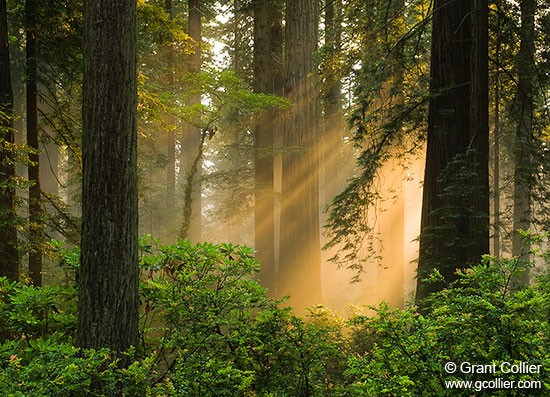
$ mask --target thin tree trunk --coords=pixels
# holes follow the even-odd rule
[[[86,0],[85,5],[85,41],[83,107],[83,170],[81,263],[79,273],[79,306],[77,344],[84,348],[111,348],[119,354],[138,343],[138,207],[137,184],[137,157],[136,4],[135,0]],[[122,356],[121,365],[126,364],[126,358]]]
[[[496,66],[494,82],[494,124],[493,137],[494,141],[493,154],[493,197],[494,203],[493,210],[494,214],[493,217],[494,221],[493,230],[493,250],[492,255],[496,257],[500,257],[501,248],[500,243],[501,220],[500,197],[500,134],[500,66],[501,38],[501,31],[500,2],[497,1],[497,14],[496,41],[495,60]]]
[[[13,156],[14,133],[13,128],[13,92],[11,84],[10,62],[8,33],[6,0],[0,0],[0,276],[5,276],[11,280],[19,280],[19,258],[17,246],[16,211],[16,195],[14,183],[15,167]]]
[[[255,239],[256,257],[261,265],[259,277],[263,285],[268,288],[271,294],[276,294],[275,243],[275,200],[274,177],[274,135],[279,133],[280,127],[280,112],[276,110],[266,110],[259,118],[254,128],[255,141]],[[254,8],[254,92],[263,93],[282,94],[282,65],[283,49],[282,14],[277,1],[269,0],[256,0]]]
[[[466,257],[468,264],[474,264],[480,261],[481,256],[490,252],[489,243],[489,215],[490,211],[489,197],[489,94],[488,41],[488,15],[489,7],[488,0],[473,0],[473,8],[471,25],[472,37],[470,76],[471,85],[470,92],[470,132],[468,149],[472,150],[476,173],[470,182],[476,186],[477,193],[470,196],[469,206],[473,211],[473,218],[469,219],[468,226],[467,238],[470,243],[471,251]]]
[[[534,168],[532,154],[534,80],[535,76],[534,55],[534,36],[536,0],[524,0],[520,2],[521,16],[520,39],[520,49],[517,59],[518,86],[517,101],[517,124],[514,148],[514,198],[512,254],[520,259],[518,260],[524,263],[529,261],[529,247],[524,246],[518,229],[529,231],[531,222],[531,197]],[[525,272],[519,283],[526,284],[529,280],[528,272]]]
[[[285,82],[285,94],[292,104],[291,108],[285,113],[285,124],[283,138],[284,152],[282,162],[281,233],[280,243],[279,294],[291,294],[290,302],[299,312],[312,305],[322,303],[321,280],[320,268],[321,262],[319,212],[319,185],[318,128],[319,105],[316,89],[317,82],[315,57],[314,53],[317,49],[318,5],[317,0],[289,0],[286,5]]]
[[[166,201],[165,212],[163,217],[166,221],[166,236],[169,240],[174,227],[175,211],[176,179],[176,117],[172,112],[166,115],[167,134],[166,149],[167,156],[166,181]],[[173,45],[170,43],[167,49],[168,63],[168,73],[167,77],[168,89],[170,90],[174,84],[175,55]],[[169,15],[169,19],[173,19],[173,15],[172,0],[165,0],[165,12]]]
[[[29,155],[28,178],[31,183],[29,190],[29,275],[35,286],[42,286],[42,246],[44,238],[41,199],[39,144],[37,94],[37,60],[36,27],[37,21],[35,0],[26,0],[25,5],[26,47],[26,88],[27,144],[32,151]]]

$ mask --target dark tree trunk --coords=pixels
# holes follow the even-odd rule
[[[5,276],[11,280],[17,280],[19,276],[19,260],[17,246],[16,211],[16,196],[14,183],[15,167],[12,150],[14,142],[13,121],[13,93],[11,84],[10,63],[6,0],[0,0],[0,276]]]
[[[41,199],[40,172],[38,119],[37,86],[37,53],[36,30],[37,19],[36,12],[36,5],[34,0],[26,0],[25,5],[26,47],[26,88],[27,144],[32,151],[29,155],[28,178],[31,184],[29,190],[29,276],[35,285],[42,286],[42,246],[44,238]]]
[[[456,278],[455,270],[478,262],[482,255],[489,252],[488,197],[488,127],[487,2],[483,0],[435,0],[434,7],[431,59],[431,96],[429,110],[426,165],[424,182],[417,291],[417,301],[444,287],[445,283],[426,283],[422,281],[435,267],[449,283]]]
[[[259,118],[254,128],[255,141],[255,239],[256,257],[261,265],[259,278],[263,285],[268,288],[271,293],[276,294],[275,243],[275,200],[274,177],[274,136],[280,129],[280,112],[276,110],[266,110]],[[282,11],[277,0],[256,0],[254,8],[254,91],[261,93],[282,94],[282,64],[283,50]]]
[[[514,200],[513,223],[512,254],[522,262],[529,261],[529,248],[525,247],[518,230],[529,231],[531,222],[531,195],[533,184],[534,165],[532,152],[534,143],[533,138],[534,79],[536,74],[534,61],[535,53],[535,44],[534,40],[535,30],[535,18],[536,0],[524,0],[520,2],[521,16],[521,26],[519,31],[520,39],[520,50],[517,57],[518,91],[516,97],[516,112],[517,123],[514,147]],[[524,285],[530,280],[527,271],[519,282]]]
[[[285,94],[292,104],[291,108],[285,113],[285,124],[283,136],[284,153],[282,163],[281,229],[280,246],[279,286],[278,294],[291,294],[290,303],[299,311],[312,305],[322,303],[320,267],[321,263],[320,242],[319,211],[318,113],[319,109],[316,87],[316,66],[314,53],[317,47],[318,11],[318,2],[314,0],[289,0],[286,5],[285,82]]]
[[[95,348],[108,347],[119,353],[138,343],[138,228],[137,163],[137,94],[136,71],[136,0],[87,0],[85,4],[85,46],[83,102],[83,174],[81,264],[79,274],[79,319],[77,337],[77,344],[84,348]]]
[[[471,264],[479,262],[481,256],[490,252],[489,243],[489,235],[490,231],[489,220],[490,207],[489,200],[489,81],[488,54],[488,17],[489,5],[487,0],[473,0],[473,10],[471,17],[472,42],[470,68],[470,110],[469,141],[467,149],[473,150],[470,160],[473,160],[475,173],[470,180],[471,184],[475,186],[475,192],[469,196],[468,208],[472,214],[468,223],[467,239],[470,251],[465,257],[466,263]]]
[[[493,160],[492,162],[493,168],[493,248],[492,255],[498,258],[501,252],[501,205],[500,180],[501,176],[500,153],[500,142],[501,138],[500,119],[500,66],[500,58],[502,42],[501,35],[501,14],[500,1],[496,1],[497,12],[496,19],[497,17],[495,52],[495,63],[497,66],[494,72],[494,96],[493,121],[494,125],[493,134]]]

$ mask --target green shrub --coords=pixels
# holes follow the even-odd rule
[[[259,267],[250,248],[228,244],[192,244],[187,241],[180,241],[172,246],[156,245],[153,239],[146,242],[147,251],[142,257],[143,269],[149,276],[142,284],[143,303],[146,315],[145,319],[146,351],[155,350],[159,361],[165,363],[165,372],[179,395],[206,396],[234,396],[256,393],[260,395],[296,396],[313,395],[313,390],[323,390],[332,387],[330,379],[337,370],[326,371],[334,365],[336,353],[342,343],[340,328],[329,322],[327,316],[318,311],[305,320],[293,316],[289,309],[280,308],[281,303],[266,298],[265,291],[252,277]]]
[[[515,292],[510,289],[510,281],[522,270],[517,268],[517,260],[497,260],[486,256],[483,263],[460,273],[459,278],[451,287],[429,297],[427,313],[421,316],[414,307],[404,310],[394,310],[382,305],[373,317],[356,317],[351,322],[355,352],[348,360],[349,388],[355,393],[372,396],[472,396],[472,389],[448,389],[445,382],[451,380],[482,381],[500,377],[511,381],[528,380],[541,381],[542,389],[529,389],[529,395],[547,395],[550,382],[548,371],[550,367],[550,336],[548,323],[550,316],[550,290],[547,283],[539,282]],[[546,369],[539,374],[465,374],[461,373],[447,374],[443,368],[446,362],[481,364],[497,363],[497,369],[501,362],[526,362]],[[525,395],[525,389],[487,389],[476,391],[476,395],[503,396]]]
[[[258,265],[250,248],[229,244],[192,244],[185,240],[166,246],[146,235],[141,241],[141,343],[129,352],[131,364],[126,368],[120,368],[114,354],[106,350],[82,350],[73,346],[76,323],[76,292],[73,286],[50,286],[38,288],[0,278],[0,388],[3,396],[111,396],[121,391],[123,396],[247,396],[281,397],[324,396],[521,396],[527,391],[519,389],[447,389],[445,382],[456,379],[477,381],[500,376],[508,380],[539,380],[544,388],[528,390],[530,396],[546,395],[549,387],[550,349],[550,285],[547,274],[534,285],[511,291],[511,282],[521,270],[515,260],[497,260],[487,256],[481,264],[461,273],[452,287],[431,295],[421,315],[414,306],[400,311],[381,304],[371,316],[356,316],[346,322],[322,307],[312,308],[307,316],[297,317],[280,301],[268,300],[264,290],[254,278]],[[484,364],[504,362],[525,362],[545,368],[540,374],[446,374],[444,367],[446,362]],[[77,253],[63,250],[63,263],[72,270],[78,270]]]
[[[17,282],[10,281],[4,277],[0,277],[0,340],[13,337],[17,338],[22,335],[28,338],[43,336],[59,332],[64,333],[67,337],[71,337],[76,325],[76,292],[73,287],[57,286],[51,286],[37,287]]]

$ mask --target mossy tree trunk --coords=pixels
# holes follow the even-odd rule
[[[176,116],[170,112],[165,115],[167,128],[166,131],[166,195],[165,212],[162,217],[166,225],[162,230],[165,231],[165,237],[167,241],[171,241],[175,236],[175,228],[176,224],[174,223],[176,210],[175,204],[176,192],[176,129],[177,121]],[[172,90],[175,83],[175,53],[173,44],[169,43],[167,50],[167,57],[168,69],[166,79],[168,86],[168,90]],[[165,0],[164,8],[170,19],[174,19],[174,14],[172,0]]]

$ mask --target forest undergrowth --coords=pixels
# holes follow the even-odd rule
[[[312,307],[306,316],[296,316],[283,300],[271,300],[255,277],[260,268],[252,248],[230,244],[195,244],[182,240],[172,245],[165,245],[147,235],[140,243],[140,343],[125,354],[131,363],[123,368],[119,357],[107,350],[83,350],[74,346],[77,318],[78,250],[70,250],[55,242],[58,263],[69,282],[41,287],[0,278],[0,388],[2,396],[326,396],[521,396],[526,390],[505,388],[489,381],[497,378],[511,382],[530,382],[529,396],[546,396],[550,387],[550,276],[541,273],[531,285],[516,289],[513,282],[532,264],[520,265],[517,260],[486,256],[481,263],[459,273],[458,280],[447,288],[430,296],[421,309],[413,305],[404,309],[394,309],[383,303],[379,307],[359,308],[351,318],[340,317],[323,306]],[[449,371],[447,364],[495,365],[496,373]],[[519,373],[508,372],[502,364],[534,366],[542,370]],[[532,256],[533,260],[547,261],[549,253],[540,251]],[[453,381],[473,382],[462,388],[450,388]]]

